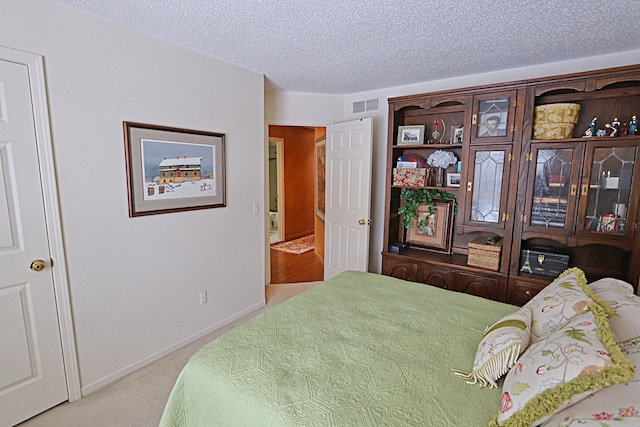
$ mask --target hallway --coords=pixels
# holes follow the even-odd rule
[[[270,250],[271,262],[271,284],[292,283],[322,281],[324,276],[324,267],[321,259],[313,250],[299,255],[287,253],[272,249]]]

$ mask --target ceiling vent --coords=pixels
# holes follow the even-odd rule
[[[366,100],[353,102],[353,114],[357,114],[374,111],[379,111],[379,98],[370,99]]]

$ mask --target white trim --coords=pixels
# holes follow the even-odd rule
[[[63,242],[52,146],[51,133],[46,93],[44,67],[42,56],[7,48],[0,46],[0,59],[21,64],[27,67],[31,90],[37,149],[39,158],[40,178],[43,191],[43,197],[50,255],[54,263],[52,270],[53,281],[61,339],[67,386],[68,399],[71,402],[82,398],[72,316],[68,283],[67,267]]]
[[[123,368],[115,372],[82,387],[82,394],[86,395],[97,390],[142,368],[185,346],[190,344],[203,337],[212,333],[221,328],[226,326],[242,317],[266,306],[265,301],[262,301],[236,314],[192,335],[153,354]]]
[[[279,217],[278,222],[278,231],[279,241],[284,241],[284,226],[285,220],[284,203],[285,199],[284,184],[284,138],[270,137],[268,139],[268,143],[275,142],[276,150],[276,158],[277,166],[276,164],[277,174],[277,209]],[[269,214],[268,208],[266,211],[267,215]]]

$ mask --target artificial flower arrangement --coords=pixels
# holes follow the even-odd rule
[[[430,155],[427,160],[427,164],[434,167],[446,168],[450,165],[457,163],[457,157],[453,152],[449,151],[441,150],[437,150]]]

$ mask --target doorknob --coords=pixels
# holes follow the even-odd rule
[[[369,220],[361,219],[358,221],[359,225],[370,225],[371,221]]]
[[[43,270],[46,266],[45,262],[44,261],[40,259],[35,259],[37,260],[32,261],[29,268],[34,271],[38,272]]]

